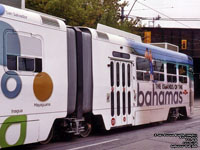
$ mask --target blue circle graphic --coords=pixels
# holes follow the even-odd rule
[[[3,15],[5,13],[5,9],[4,6],[0,5],[0,15]]]
[[[16,73],[13,71],[9,71],[5,73],[4,74],[1,80],[1,88],[4,95],[9,98],[13,98],[17,97],[21,90],[22,84],[21,80],[17,73]],[[13,78],[16,82],[17,83],[16,87],[13,91],[9,91],[7,88],[7,81],[11,78]]]

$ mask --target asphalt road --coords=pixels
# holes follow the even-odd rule
[[[156,123],[137,127],[130,127],[112,130],[107,132],[100,132],[102,133],[97,132],[86,138],[74,137],[69,139],[65,139],[53,142],[46,145],[34,144],[26,145],[18,147],[13,148],[9,148],[9,150],[69,150],[172,150],[170,149],[181,150],[185,149],[200,150],[200,101],[198,101],[198,105],[196,104],[194,111],[193,117],[186,120],[179,120],[175,122],[165,122],[161,124]],[[185,148],[184,142],[189,142],[185,144],[194,146],[196,143],[197,147],[195,148]]]

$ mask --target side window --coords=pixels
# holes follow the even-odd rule
[[[125,84],[125,65],[126,64],[122,63],[122,85],[124,88]]]
[[[37,37],[31,34],[25,33],[15,32],[11,30],[9,30],[5,32],[4,37],[5,41],[4,42],[4,50],[5,48],[4,57],[4,63],[5,61],[8,69],[9,70],[23,71],[32,72],[42,72],[42,41]]]
[[[179,82],[183,83],[187,83],[187,67],[183,65],[179,65],[178,69],[179,71]]]
[[[114,84],[114,63],[112,61],[110,64],[110,72],[111,82],[111,86],[115,85]]]
[[[167,64],[167,81],[171,83],[176,83],[177,82],[176,69],[176,64],[168,63]]]
[[[176,74],[176,64],[167,63],[167,73],[172,74]]]
[[[116,64],[116,75],[117,87],[119,87],[120,83],[120,65],[118,61]]]
[[[128,83],[128,87],[130,87],[131,83],[131,75],[130,64],[128,64],[127,67],[127,73]]]
[[[137,80],[149,81],[150,79],[150,74],[146,72],[150,70],[149,60],[148,60],[144,58],[137,57],[136,62],[137,76]]]
[[[19,68],[18,69],[22,71],[34,71],[34,59],[28,58],[19,57],[19,59],[18,63],[19,61],[18,65],[19,63]]]
[[[150,69],[149,60],[146,60],[148,59],[138,57],[136,60],[136,69],[138,70],[149,71]]]
[[[159,81],[164,81],[164,63],[163,63],[160,61],[155,61],[153,62],[154,72],[154,80]]]

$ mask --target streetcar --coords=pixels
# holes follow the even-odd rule
[[[142,43],[139,36],[128,33],[101,25],[97,30],[85,27],[75,27],[67,26],[62,19],[39,13],[26,10],[23,10],[0,4],[0,79],[1,83],[0,96],[0,148],[3,148],[39,142],[44,143],[48,143],[55,134],[72,134],[87,137],[90,133],[93,127],[103,128],[109,130],[125,126],[134,126],[164,121],[168,119],[176,120],[181,117],[190,117],[193,111],[194,98],[193,77],[193,62],[192,58],[184,54]]]

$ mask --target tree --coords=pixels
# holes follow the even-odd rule
[[[97,24],[98,23],[99,23],[130,32],[134,32],[136,30],[135,26],[138,24],[138,20],[133,20],[125,19],[122,23],[120,20],[120,8],[125,6],[129,3],[125,2],[119,5],[120,0],[33,0],[35,1],[30,0],[26,0],[26,7],[28,8],[55,16],[65,19],[67,25],[76,26],[85,26],[93,28],[96,28]]]

